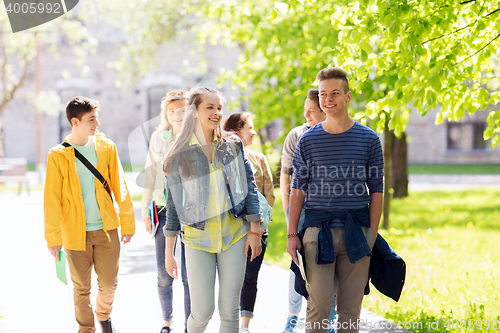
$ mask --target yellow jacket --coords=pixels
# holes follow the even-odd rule
[[[44,194],[45,237],[49,247],[61,245],[67,249],[81,251],[85,250],[86,238],[86,222],[83,199],[81,195],[81,188],[76,169],[74,147],[65,147],[59,144],[51,149],[48,154]],[[122,167],[117,152],[115,144],[101,133],[95,135],[95,147],[98,160],[97,169],[108,183],[120,210],[119,218],[115,210],[112,200],[100,181],[96,179],[95,184],[96,196],[104,226],[104,232],[118,228],[121,224],[121,235],[135,234],[135,220],[133,206],[125,181]]]

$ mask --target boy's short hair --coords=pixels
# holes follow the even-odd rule
[[[331,67],[323,69],[317,74],[316,80],[321,81],[319,82],[330,79],[334,79],[341,80],[344,86],[345,93],[349,92],[350,91],[348,79],[348,72],[343,69],[336,67]]]
[[[66,107],[66,117],[72,127],[71,119],[76,118],[81,121],[83,115],[95,109],[99,109],[100,105],[98,101],[86,97],[80,96],[76,96],[69,101]]]
[[[320,109],[322,113],[323,111],[320,106],[319,94],[319,90],[317,89],[310,89],[307,94],[307,99],[309,99],[315,101],[317,104],[319,109]]]

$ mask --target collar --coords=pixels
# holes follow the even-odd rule
[[[202,146],[194,133],[193,133],[189,142],[189,144],[190,146],[197,145],[201,147]],[[218,142],[218,138],[216,137],[215,137],[213,142]]]

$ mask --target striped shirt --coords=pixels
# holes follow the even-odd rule
[[[293,156],[293,166],[294,170],[292,188],[307,191],[304,209],[327,210],[350,210],[361,209],[370,203],[369,193],[383,192],[384,161],[380,140],[375,131],[356,122],[349,130],[339,134],[332,134],[325,131],[320,122],[302,135]]]
[[[244,222],[242,218],[235,219],[230,212],[226,197],[226,186],[222,169],[222,165],[215,165],[209,162],[210,172],[209,195],[207,216],[211,216],[207,221],[203,231],[189,226],[184,226],[184,233],[183,240],[184,244],[194,249],[206,251],[212,253],[219,253],[228,249],[248,233],[249,224]],[[200,143],[193,133],[190,144],[192,145]],[[215,154],[215,149],[212,149],[212,161],[216,161]]]

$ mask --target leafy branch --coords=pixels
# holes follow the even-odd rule
[[[446,34],[432,38],[421,43],[423,45],[429,42],[446,37],[457,33],[472,26],[475,26],[479,20],[480,19],[484,19],[500,11],[500,8],[499,8],[495,10],[479,18],[479,17],[473,22],[470,23],[466,25],[447,34]],[[483,7],[484,7],[484,2],[481,8],[480,12],[481,12]],[[475,1],[477,0],[472,0]]]
[[[497,36],[492,39],[485,45],[480,49],[473,54],[459,62],[454,65],[457,65],[464,62],[465,61],[473,57],[478,54],[490,45],[497,39],[500,37],[500,32]]]

